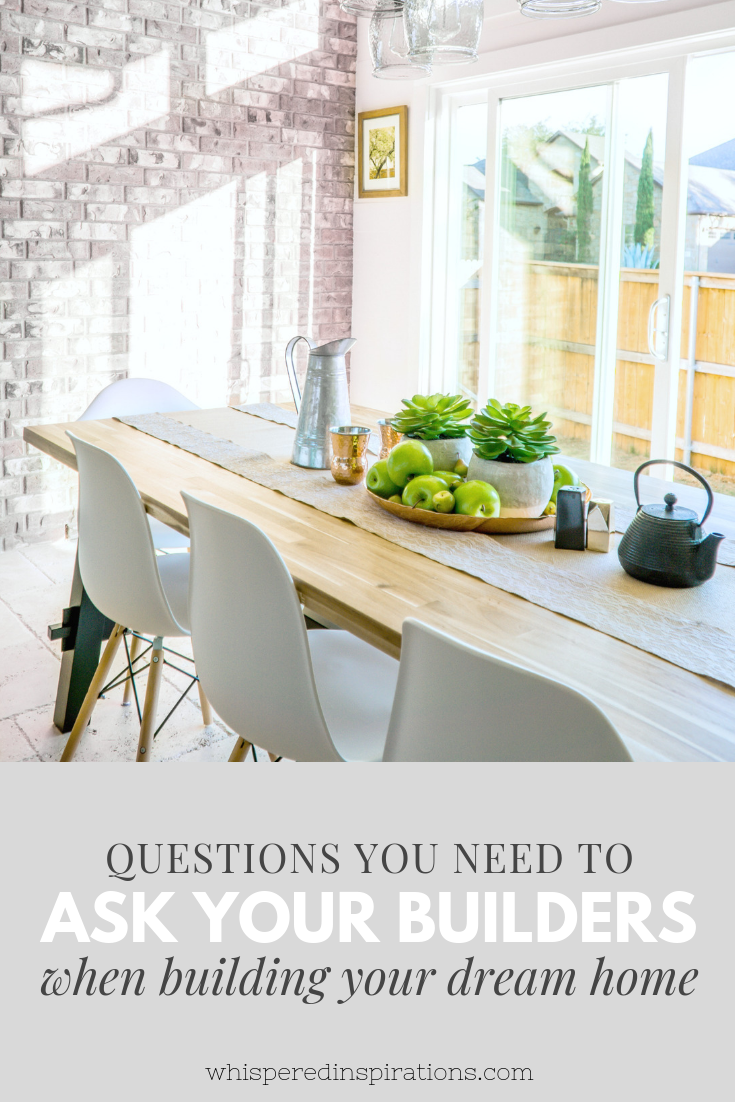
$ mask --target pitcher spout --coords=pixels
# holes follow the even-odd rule
[[[696,546],[696,571],[698,579],[705,581],[711,578],[714,574],[717,562],[717,554],[719,545],[725,537],[722,533],[712,532]]]
[[[318,356],[325,356],[334,357],[345,356],[356,342],[356,338],[350,337],[331,341],[321,346],[311,348],[311,355]]]

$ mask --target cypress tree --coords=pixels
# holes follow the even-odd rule
[[[577,259],[585,264],[590,261],[591,227],[594,199],[591,178],[591,162],[589,146],[589,141],[587,137],[581,159],[579,173],[577,197]]]
[[[636,208],[635,243],[644,246],[653,246],[654,215],[653,139],[653,133],[650,129],[643,155],[641,171],[639,176]]]

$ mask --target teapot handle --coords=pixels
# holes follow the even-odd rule
[[[648,460],[639,466],[634,475],[634,489],[637,507],[640,509],[641,505],[639,495],[639,476],[644,469],[652,465],[672,465],[685,471],[694,476],[703,486],[707,494],[708,500],[706,510],[702,518],[699,522],[700,527],[704,525],[712,510],[714,502],[713,493],[709,484],[699,473],[690,467],[680,462],[672,460]]]
[[[290,340],[286,348],[285,355],[286,368],[293,396],[297,414],[299,413],[301,402],[301,391],[299,385],[295,367],[293,360],[293,351],[296,344],[301,340],[305,340],[310,350],[314,347],[312,343],[308,338],[301,336],[296,336]]]

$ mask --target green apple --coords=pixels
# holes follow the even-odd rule
[[[402,498],[400,493],[392,494],[388,499],[390,501],[397,504],[402,504]]]
[[[500,516],[500,498],[495,488],[488,483],[477,480],[461,483],[454,491],[456,513],[467,516],[493,518]]]
[[[436,512],[448,514],[453,512],[455,504],[455,499],[452,493],[447,490],[434,494],[433,501],[433,507]]]
[[[394,484],[400,489],[405,487],[409,479],[420,476],[433,474],[433,462],[431,454],[427,447],[418,439],[412,439],[403,441],[394,447],[389,454],[386,461],[388,475]]]
[[[405,506],[433,511],[434,507],[433,502],[434,496],[446,491],[446,486],[441,480],[430,475],[414,477],[407,485],[403,491],[402,502]]]
[[[464,461],[460,459],[455,465],[454,471],[462,478],[465,478],[468,472],[468,466]]]
[[[558,463],[554,463],[553,467],[554,473],[554,480],[553,491],[550,499],[551,503],[556,504],[558,491],[562,486],[569,485],[579,485],[579,477],[572,469]]]
[[[447,489],[451,490],[462,481],[461,476],[453,472],[441,470],[433,470],[433,476],[439,478],[446,483]]]
[[[368,472],[366,482],[368,488],[374,493],[379,496],[387,498],[398,493],[400,487],[393,482],[388,473],[387,464],[387,460],[383,459],[374,463]]]

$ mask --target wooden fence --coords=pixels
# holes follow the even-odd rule
[[[505,351],[519,353],[521,340],[525,346],[526,395],[541,395],[561,436],[590,439],[597,316],[598,273],[596,267],[546,262],[523,264],[522,289],[511,276],[502,326],[511,337]],[[735,477],[735,276],[720,276],[707,273],[687,273],[685,277],[684,315],[677,432],[677,457],[690,455],[693,466]],[[653,401],[654,362],[648,351],[648,311],[658,295],[658,274],[654,271],[626,269],[621,274],[614,417],[615,465],[627,465],[649,454]],[[692,294],[697,300],[696,344],[690,348],[689,333]]]

